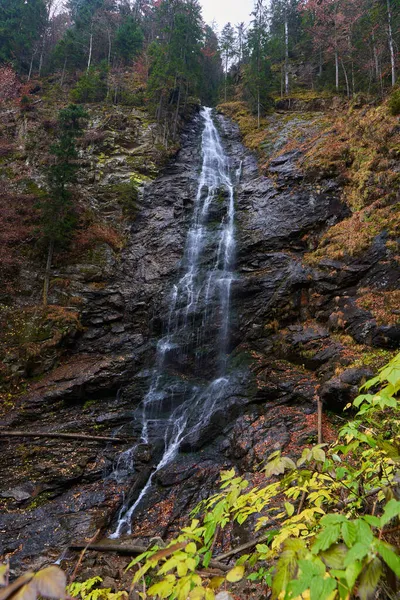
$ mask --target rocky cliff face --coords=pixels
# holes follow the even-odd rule
[[[242,179],[237,191],[237,276],[232,292],[230,383],[224,405],[198,437],[190,441],[174,463],[157,473],[151,495],[135,516],[133,538],[166,537],[175,531],[186,512],[215,488],[220,469],[233,465],[251,478],[258,464],[276,449],[292,454],[316,438],[316,399],[320,394],[329,410],[340,411],[351,398],[363,377],[370,373],[363,363],[385,361],[400,340],[400,328],[396,322],[382,323],[358,302],[365,288],[392,291],[399,274],[398,261],[392,260],[383,235],[377,235],[368,249],[358,257],[310,263],[306,258],[328,229],[349,216],[349,208],[342,200],[341,182],[329,175],[312,179],[304,174],[301,149],[285,149],[291,130],[287,121],[280,124],[267,173],[260,174],[255,157],[241,145],[239,127],[223,116],[216,117],[233,169],[242,166]],[[2,424],[8,428],[137,436],[131,415],[147,389],[157,338],[161,333],[168,289],[178,273],[198,175],[201,123],[197,115],[182,136],[182,149],[155,181],[144,184],[144,192],[138,199],[135,219],[123,229],[126,242],[119,258],[104,246],[101,266],[96,271],[81,263],[58,272],[60,280],[70,276],[74,294],[83,300],[81,315],[82,330],[75,335],[61,365],[33,385],[4,416]],[[151,470],[158,449],[139,444],[134,458],[136,468],[118,481],[112,477],[113,465],[124,448],[92,442],[48,440],[41,442],[2,442],[2,504],[0,553],[12,555],[15,564],[41,564],[47,557],[57,558],[72,540],[92,537],[98,529],[103,534],[111,527],[124,493],[134,500]],[[107,158],[97,156],[89,189],[94,202],[100,202],[105,186],[125,183],[132,154],[125,123],[120,126],[121,148]],[[115,209],[113,200],[104,201],[106,216]],[[318,115],[300,117],[314,126]],[[330,425],[325,421],[324,432],[329,440]],[[54,302],[62,291],[53,287]],[[242,540],[242,530],[229,534]]]

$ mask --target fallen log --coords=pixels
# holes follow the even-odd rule
[[[46,438],[67,439],[85,441],[108,442],[119,444],[122,443],[127,443],[134,440],[131,438],[123,438],[104,436],[96,436],[83,434],[73,433],[40,432],[29,432],[10,430],[0,430],[0,438],[15,437],[29,437]]]
[[[121,555],[132,556],[139,555],[149,550],[149,547],[138,545],[126,545],[110,543],[102,543],[88,544],[83,542],[81,543],[77,542],[69,545],[69,550],[78,551],[85,549],[88,551],[92,551],[110,553],[114,552]],[[229,566],[216,560],[211,560],[208,566],[213,569],[217,569],[223,572],[226,572],[230,570]]]

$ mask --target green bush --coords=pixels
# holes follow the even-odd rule
[[[400,88],[392,93],[389,99],[389,108],[392,115],[395,116],[400,114]]]
[[[81,76],[75,87],[71,93],[71,97],[74,102],[83,103],[101,102],[106,98],[108,89],[107,88],[107,69],[102,69],[98,70],[90,69],[88,72]]]

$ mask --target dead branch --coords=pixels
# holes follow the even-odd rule
[[[123,438],[103,436],[96,436],[83,434],[73,433],[42,432],[28,432],[12,430],[0,430],[0,438],[17,437],[48,438],[46,439],[55,438],[85,441],[89,441],[119,443],[126,443],[134,440],[132,438]]]

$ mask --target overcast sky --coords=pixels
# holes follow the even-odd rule
[[[214,19],[217,23],[220,30],[229,20],[233,26],[243,21],[246,23],[250,21],[250,14],[253,9],[254,0],[200,0],[200,3],[203,7],[203,17],[206,23],[210,24]]]

